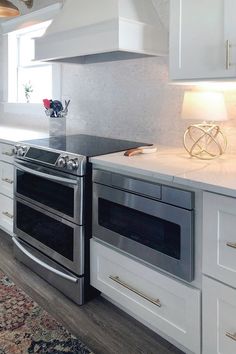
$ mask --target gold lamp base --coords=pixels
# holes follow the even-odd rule
[[[200,159],[207,160],[212,159],[218,157],[224,153],[227,147],[227,140],[226,138],[220,129],[220,127],[214,124],[200,123],[202,124],[197,124],[189,126],[186,131],[184,135],[184,147],[191,157],[195,157]]]

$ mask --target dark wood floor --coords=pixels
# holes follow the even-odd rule
[[[60,322],[70,331],[79,338],[93,350],[95,354],[178,354],[183,353],[157,335],[101,297],[99,297],[80,307],[76,305],[38,276],[33,273],[26,267],[14,259],[12,251],[12,247],[9,236],[0,231],[0,269],[17,285],[21,288],[56,319]]]

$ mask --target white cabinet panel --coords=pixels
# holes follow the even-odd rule
[[[1,193],[12,198],[13,198],[14,188],[14,166],[11,164],[4,162],[0,161],[0,193]]]
[[[229,45],[228,60],[229,66],[228,71],[230,76],[235,77],[236,75],[236,25],[235,21],[236,5],[236,1],[234,0],[224,0],[224,42],[229,41]]]
[[[170,79],[175,80],[189,80],[206,79],[229,78],[235,78],[236,74],[236,65],[232,65],[228,68],[226,67],[227,55],[232,64],[236,64],[236,25],[235,18],[236,4],[235,0],[171,0],[170,7]],[[226,40],[230,40],[231,46],[228,54],[226,50]]]
[[[236,354],[236,290],[229,287],[207,277],[203,277],[203,354]]]
[[[13,167],[14,155],[13,150],[14,146],[10,144],[0,143],[0,226],[3,230],[12,234],[13,232],[13,204],[14,182],[14,165]]]
[[[203,198],[203,273],[204,273],[222,281],[236,288],[236,199],[210,193],[204,193]]]
[[[128,257],[117,252],[110,248],[99,243],[92,239],[90,251],[91,253],[91,284],[103,293],[146,322],[153,328],[161,331],[195,353],[200,353],[200,291],[185,285],[147,267],[140,263],[133,260]]]
[[[2,143],[0,143],[0,160],[10,163],[13,163],[14,157],[13,149],[14,147],[13,145]]]
[[[13,233],[13,215],[14,217],[13,210],[13,199],[12,199],[1,194],[0,195],[0,227],[11,234]]]

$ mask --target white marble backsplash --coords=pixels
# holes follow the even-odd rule
[[[178,143],[184,124],[179,118],[183,93],[183,88],[169,85],[168,80],[168,73],[167,58],[145,58],[132,60],[115,62],[80,65],[63,65],[63,83],[62,90],[64,99],[71,99],[70,112],[67,127],[68,133],[72,133],[82,131],[86,133],[94,133],[101,135],[127,139],[132,139],[144,141],[157,141],[160,143]]]

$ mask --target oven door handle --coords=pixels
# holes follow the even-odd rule
[[[16,237],[12,237],[13,242],[17,248],[18,248],[28,257],[36,263],[44,268],[61,277],[71,282],[76,283],[78,282],[78,279],[74,277],[68,275],[62,272],[57,270],[58,269],[53,268],[44,262],[40,260],[29,252],[21,245],[19,241],[17,241]]]
[[[68,178],[65,178],[57,176],[50,175],[48,174],[33,170],[33,169],[25,167],[20,164],[15,162],[14,164],[16,168],[25,172],[31,173],[31,174],[48,179],[53,181],[65,183],[73,185],[75,185],[77,184],[77,180],[73,180]]]

